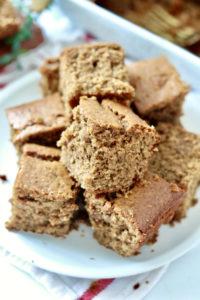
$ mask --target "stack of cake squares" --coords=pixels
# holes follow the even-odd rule
[[[192,205],[194,196],[200,177],[200,137],[183,129],[180,122],[183,101],[189,90],[175,69],[164,56],[146,61],[137,62],[126,67],[124,63],[124,50],[116,43],[103,43],[67,48],[61,53],[59,58],[48,59],[41,68],[42,80],[41,85],[44,98],[18,107],[7,109],[7,114],[11,129],[11,138],[20,156],[19,169],[13,190],[12,205],[12,215],[6,225],[9,230],[21,230],[52,234],[56,236],[62,236],[68,233],[84,200],[95,237],[99,243],[124,256],[131,256],[155,235],[162,224],[175,220],[179,220],[186,215],[187,209]]]

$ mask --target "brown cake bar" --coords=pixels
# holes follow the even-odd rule
[[[60,156],[60,150],[43,146],[31,144],[26,144],[23,148],[23,154],[20,160],[19,169],[13,189],[13,196],[10,201],[12,205],[12,215],[6,225],[6,229],[17,231],[19,230],[50,234],[56,236],[63,236],[69,232],[71,221],[73,214],[78,208],[75,202],[77,195],[77,188],[73,180],[66,169],[59,160]]]
[[[143,181],[134,186],[134,188],[126,195],[118,197],[112,200],[108,200],[105,196],[98,197],[97,195],[91,193],[85,192],[87,208],[92,226],[94,230],[94,235],[100,244],[112,249],[116,252],[123,256],[131,256],[153,236],[154,236],[161,225],[170,221],[173,216],[175,211],[180,204],[184,192],[176,185],[171,185],[164,180],[151,173],[148,173]]]
[[[182,104],[184,100],[185,95],[190,91],[187,85],[181,80],[179,75],[174,67],[170,63],[166,57],[162,56],[160,57],[148,60],[136,62],[128,66],[128,70],[130,82],[135,87],[136,97],[134,101],[134,105],[137,111],[141,117],[149,120],[152,122],[156,123],[159,121],[163,121],[176,123],[179,122],[179,118],[182,114]]]
[[[124,53],[122,48],[118,45],[114,43],[105,43],[103,44],[99,44],[83,45],[66,49],[61,53],[60,60],[60,90],[62,97],[64,103],[70,103],[71,107],[75,107],[79,102],[80,96],[95,96],[100,99],[107,97],[111,98],[115,97],[118,101],[127,101],[132,102],[134,94],[134,89],[129,83],[128,74],[124,62]]]
[[[42,91],[42,92],[44,96],[50,95],[56,92],[58,92],[59,80],[59,58],[57,57],[53,57],[45,60],[44,64],[39,69],[42,76],[42,81],[40,84]]]
[[[62,149],[61,160],[71,173],[84,189],[99,192],[114,192],[120,190],[125,190],[131,186],[134,182],[141,179],[146,171],[150,160],[157,143],[159,142],[159,138],[154,127],[150,127],[147,123],[134,114],[130,108],[114,101],[104,99],[100,105],[96,98],[81,97],[80,103],[77,107],[73,109],[73,120],[71,125],[62,134],[61,139],[58,144]]]
[[[27,142],[39,144],[43,145],[56,146],[56,143],[59,139],[62,131],[66,128],[67,124],[66,116],[64,118],[64,109],[58,93],[52,95],[37,101],[35,101],[11,108],[5,110],[7,114],[9,123],[11,127],[11,131],[12,141],[20,154],[22,145]]]
[[[5,0],[0,0],[0,40],[3,39],[10,37],[15,34],[17,33],[17,32],[20,28],[21,22],[19,17],[14,9],[12,5],[9,1]]]
[[[186,191],[185,196],[182,201],[182,204],[176,213],[175,218],[176,220],[180,220],[180,218],[185,217],[188,209],[192,204],[195,193],[200,180],[200,136],[190,132],[188,132],[181,127],[177,126],[174,126],[170,124],[160,123],[157,128],[158,131],[161,137],[161,142],[158,147],[159,151],[154,153],[152,161],[150,166],[150,170],[157,173],[157,174],[165,179],[169,182],[178,184],[182,186]]]

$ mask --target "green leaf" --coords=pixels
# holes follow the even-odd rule
[[[14,57],[13,53],[5,55],[4,56],[0,58],[0,65],[2,65],[6,64],[10,62],[14,59]]]
[[[29,51],[21,49],[21,45],[23,41],[27,39],[31,39],[32,35],[31,28],[32,25],[34,20],[30,13],[29,12],[26,16],[26,20],[19,31],[13,36],[4,40],[5,44],[10,45],[11,47],[11,53],[6,55],[1,58],[0,59],[0,63],[1,65],[6,64],[10,62],[15,59],[17,60],[17,58],[22,54],[27,52]],[[17,67],[21,67],[17,61],[16,64],[17,62]],[[21,0],[21,6],[23,6],[23,0]]]
[[[20,43],[21,45],[20,40],[16,39],[13,41],[12,47],[12,51],[13,53],[17,52],[20,48]]]
[[[28,50],[24,49],[20,49],[17,54],[19,55],[24,54],[28,52]]]
[[[33,19],[31,15],[29,13],[26,18],[27,18],[26,22],[24,23],[22,27],[15,35],[11,37],[6,39],[5,42],[6,44],[11,46],[11,51],[13,52],[9,54],[4,56],[0,59],[0,64],[4,64],[8,63],[14,59],[15,59],[20,55],[26,52],[28,52],[19,48],[21,48],[21,44],[24,40],[29,39],[32,37],[31,27],[33,23]]]

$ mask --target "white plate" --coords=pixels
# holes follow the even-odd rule
[[[104,278],[121,277],[140,273],[151,270],[168,263],[180,256],[193,247],[200,241],[200,225],[199,221],[200,209],[200,204],[190,209],[188,217],[179,224],[176,224],[173,228],[168,225],[162,226],[159,235],[158,242],[151,246],[144,246],[141,251],[140,255],[127,258],[123,258],[112,251],[99,245],[93,237],[91,228],[81,225],[78,231],[73,231],[64,239],[47,236],[21,232],[15,233],[7,231],[4,227],[4,222],[8,219],[10,207],[8,200],[11,196],[13,183],[17,172],[17,157],[14,148],[9,140],[10,136],[8,123],[4,112],[4,108],[14,106],[40,98],[40,92],[38,87],[38,83],[40,76],[37,72],[33,72],[12,84],[0,94],[0,130],[1,134],[0,151],[0,174],[6,174],[9,181],[6,183],[0,183],[0,192],[1,196],[0,207],[0,242],[3,246],[17,255],[34,264],[42,268],[59,273],[78,277],[91,278]],[[199,132],[200,124],[200,106],[198,102],[198,94],[190,94],[187,98],[185,105],[186,115],[183,119],[187,129]]]

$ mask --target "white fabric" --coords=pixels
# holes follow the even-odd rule
[[[8,251],[0,247],[0,253],[7,261],[10,264],[25,272],[32,277],[33,280],[41,285],[52,295],[57,299],[74,300],[82,296],[85,291],[89,288],[93,280],[91,279],[86,279],[76,278],[58,274],[41,269],[35,266],[12,254]],[[149,272],[138,275],[121,278],[116,279],[101,292],[92,299],[97,300],[108,300],[112,299],[119,300],[140,300],[144,298],[155,285],[166,271],[167,266],[165,266]],[[134,289],[134,285],[138,283],[141,285],[138,289]]]

